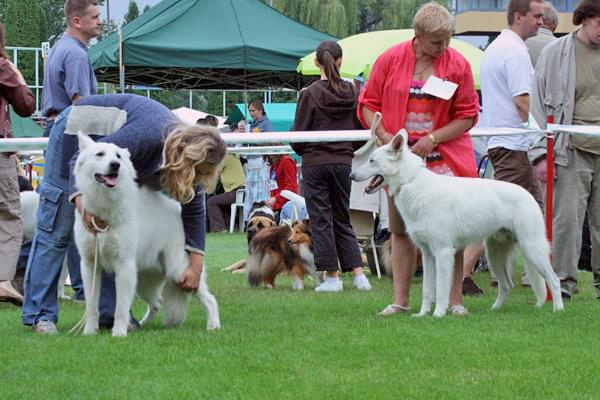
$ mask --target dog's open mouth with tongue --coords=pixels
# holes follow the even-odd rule
[[[97,173],[95,176],[96,181],[103,184],[109,188],[115,188],[118,182],[118,173],[113,172],[105,175]]]
[[[384,178],[380,175],[375,175],[369,182],[365,187],[365,191],[367,194],[371,194],[379,190],[384,183]]]

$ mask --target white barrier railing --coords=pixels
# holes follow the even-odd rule
[[[237,144],[264,144],[304,142],[327,142],[350,141],[367,141],[370,137],[370,130],[346,130],[344,131],[306,131],[284,132],[238,133],[230,133],[222,134],[223,139],[228,145]],[[48,138],[13,138],[0,140],[0,152],[17,151],[42,150],[47,148]],[[516,128],[471,128],[470,133],[472,137],[481,136],[516,135],[534,133],[541,133],[537,130]]]

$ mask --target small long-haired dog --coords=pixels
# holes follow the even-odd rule
[[[266,206],[264,201],[254,203],[250,212],[246,231],[247,233],[247,241],[249,245],[253,237],[259,232],[264,229],[277,226],[273,210],[270,207]],[[220,270],[223,271],[228,271],[234,273],[245,273],[246,259],[243,259],[234,263]]]
[[[262,281],[267,288],[274,288],[277,275],[283,272],[289,272],[293,277],[293,289],[298,290],[303,290],[305,272],[316,278],[311,240],[309,219],[293,223],[291,228],[287,226],[282,226],[264,229],[257,233],[250,243],[246,267],[249,284],[256,288]]]

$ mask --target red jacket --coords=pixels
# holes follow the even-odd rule
[[[8,108],[9,104],[13,106],[15,112],[22,117],[30,116],[35,111],[35,99],[28,87],[20,82],[17,75],[6,59],[0,57],[0,138],[8,137],[12,137]]]
[[[363,126],[369,128],[363,119],[361,107],[365,106],[374,112],[381,111],[383,118],[383,125],[386,131],[395,134],[404,127],[410,84],[413,75],[416,58],[411,40],[401,43],[389,49],[379,57],[375,63],[364,91],[360,94],[357,115]],[[456,119],[473,118],[477,120],[479,109],[479,100],[475,89],[471,68],[467,60],[457,51],[448,47],[433,63],[434,75],[458,84],[457,90],[449,100],[435,99],[434,111],[434,130],[444,126]],[[477,177],[473,146],[469,134],[465,133],[450,141],[439,144],[437,148],[456,176]]]
[[[297,173],[296,163],[291,157],[284,155],[275,163],[271,165],[270,170],[271,178],[273,178],[273,174],[277,184],[277,188],[270,191],[270,196],[276,198],[276,202],[273,206],[273,211],[279,211],[288,200],[280,195],[281,190],[289,190],[295,193],[298,193]]]

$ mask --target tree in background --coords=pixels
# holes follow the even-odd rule
[[[41,20],[44,14],[38,2],[29,2],[28,7],[23,7],[23,0],[4,0],[3,9],[3,15],[4,21],[11,21],[5,24],[5,41],[7,46],[20,47],[39,47],[41,34],[40,28],[44,25]],[[18,66],[27,82],[32,85],[35,81],[35,53],[30,51],[18,52]]]
[[[40,6],[40,10],[42,13],[40,24],[40,42],[49,41],[52,46],[55,42],[66,29],[66,23],[64,15],[64,0],[39,0]]]
[[[299,1],[277,0],[273,0],[273,7],[288,16],[313,28],[340,38],[347,36],[350,32],[354,32],[349,28],[348,21],[347,10],[345,4],[348,4],[348,9],[352,10],[352,3],[356,4],[357,0],[303,0]]]
[[[138,6],[135,0],[130,0],[128,8],[128,12],[125,14],[124,19],[124,25],[130,22],[139,16],[140,14]]]
[[[272,0],[273,7],[286,15],[311,27],[340,38],[357,33],[386,29],[392,29],[411,28],[412,20],[418,8],[430,0],[300,0],[296,1],[282,0]],[[448,1],[441,1],[440,3],[448,6]]]

